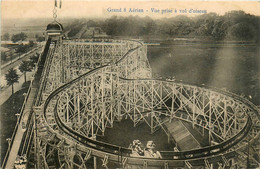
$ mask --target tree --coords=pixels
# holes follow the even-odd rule
[[[4,34],[2,39],[4,40],[2,41],[7,41],[11,38],[10,37],[9,33],[6,33]]]
[[[24,75],[24,80],[26,83],[26,72],[28,72],[32,70],[32,67],[29,61],[24,61],[20,64],[19,69]]]
[[[90,20],[87,22],[87,26],[90,27],[96,27],[96,22],[92,20]]]
[[[18,80],[19,78],[17,73],[16,70],[15,70],[12,68],[8,70],[7,74],[5,74],[5,78],[7,82],[7,85],[10,86],[11,84],[12,88],[12,96],[14,92],[14,86],[13,88],[14,83],[18,83]]]
[[[102,28],[106,33],[108,35],[116,35],[116,34],[118,30],[118,24],[119,26],[117,16],[113,16],[110,18],[105,20],[103,24],[102,23]]]
[[[29,64],[30,62],[30,65],[32,68],[35,67],[35,66],[39,59],[40,54],[36,53],[36,54],[31,56],[30,59]]]
[[[34,46],[34,42],[30,40],[28,45],[29,47],[33,47]]]
[[[24,41],[27,37],[28,36],[24,33],[22,32],[18,34],[14,34],[11,39],[14,43],[15,43],[19,41]]]
[[[7,57],[4,51],[3,53],[1,50],[1,59],[2,61],[6,61]]]
[[[16,48],[16,53],[21,53],[19,54],[24,53],[29,49],[27,48],[30,46],[27,45],[18,45],[17,50]]]
[[[45,37],[41,36],[40,37],[37,33],[35,36],[36,41],[39,42],[45,41]]]

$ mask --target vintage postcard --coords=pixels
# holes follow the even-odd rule
[[[260,168],[260,147],[259,142],[260,124],[260,1],[214,1],[122,0],[2,0],[1,5],[1,63],[0,98],[1,168],[5,169],[75,169],[178,169],[182,168],[207,169]]]

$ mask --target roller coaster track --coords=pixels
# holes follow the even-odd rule
[[[71,168],[72,164],[80,168],[86,168],[84,160],[88,159],[92,156],[101,158],[105,167],[109,161],[118,163],[124,168],[128,165],[138,165],[144,168],[155,167],[181,167],[204,166],[208,169],[211,164],[220,164],[226,166],[230,165],[230,161],[247,149],[248,143],[252,145],[259,137],[259,121],[260,117],[258,108],[247,100],[230,92],[201,85],[186,84],[176,81],[170,81],[152,78],[146,55],[146,48],[141,42],[133,41],[102,40],[98,42],[94,41],[58,41],[53,48],[53,53],[49,53],[41,81],[40,93],[38,100],[37,120],[37,124],[45,127],[48,131],[37,137],[39,145],[46,145],[40,152],[43,159],[38,160],[38,168],[49,168],[46,155],[49,147],[55,147],[60,157],[58,167]],[[104,133],[106,127],[112,127],[114,120],[120,120],[125,116],[129,117],[135,124],[144,122],[150,127],[152,133],[158,128],[163,128],[164,121],[170,122],[174,118],[190,122],[193,126],[197,126],[208,130],[212,139],[217,136],[221,141],[214,145],[186,151],[160,151],[163,159],[157,159],[131,156],[131,149],[99,141],[93,138],[99,133]],[[73,160],[68,154],[62,153],[63,149],[72,153],[76,152],[82,160],[82,164],[69,163],[65,158]],[[87,63],[83,63],[84,56],[92,57]],[[100,67],[95,59],[102,63]],[[42,134],[38,128],[38,135]]]
[[[136,79],[124,77],[119,77],[120,81],[127,82],[123,84],[138,82],[141,83],[161,83],[166,86],[169,84],[185,88],[192,88],[198,90],[209,91],[229,97],[251,110],[245,112],[243,120],[242,126],[239,131],[231,137],[216,145],[201,148],[187,151],[176,152],[172,151],[162,151],[161,153],[163,157],[162,159],[153,159],[141,157],[130,157],[131,150],[127,148],[114,145],[95,140],[75,130],[66,124],[59,115],[58,108],[60,94],[73,86],[73,85],[78,84],[84,79],[92,76],[96,76],[101,72],[105,72],[108,70],[115,69],[133,53],[143,47],[142,43],[138,42],[131,42],[136,43],[136,47],[129,49],[125,55],[117,61],[95,68],[62,85],[56,89],[49,95],[44,103],[43,109],[44,119],[49,131],[54,134],[56,137],[70,145],[76,145],[76,149],[81,152],[86,154],[90,152],[92,156],[108,159],[111,161],[124,163],[130,165],[141,165],[148,164],[148,166],[168,166],[183,167],[186,160],[190,163],[203,164],[217,162],[223,163],[223,158],[229,159],[235,156],[237,150],[247,147],[243,140],[247,136],[255,122],[251,120],[251,116],[257,117],[257,122],[259,119],[259,110],[249,101],[229,92],[202,86],[196,86],[189,84],[184,84],[177,82],[172,82],[161,80],[148,78],[142,79],[140,78]],[[48,119],[47,109],[50,105],[54,106],[53,112],[54,121],[55,125],[47,123],[52,120]],[[159,109],[152,109],[151,111],[164,112],[169,111],[169,108],[163,108]],[[259,136],[259,131],[250,141],[256,140]],[[176,112],[175,118],[183,118],[181,115],[178,117]],[[51,104],[51,100],[55,102],[55,105]],[[201,124],[197,123],[195,124],[199,126]],[[208,162],[204,162],[206,158]],[[223,127],[226,126],[222,124]]]

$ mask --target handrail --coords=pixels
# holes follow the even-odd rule
[[[252,124],[251,118],[249,116],[245,125],[241,131],[231,138],[219,144],[214,146],[210,146],[198,149],[186,151],[178,152],[162,152],[162,156],[169,156],[169,155],[173,157],[178,156],[178,159],[187,159],[198,158],[211,155],[217,154],[231,147],[236,144],[245,137],[246,133],[249,131]],[[57,110],[58,99],[54,109],[54,116],[56,121],[59,128],[68,135],[75,139],[79,142],[91,148],[105,152],[110,153],[117,155],[120,152],[125,154],[122,154],[128,156],[131,151],[130,149],[113,145],[99,141],[95,141],[77,132],[64,124],[58,115]],[[44,117],[46,120],[46,111],[49,103],[55,96],[66,88],[80,80],[84,77],[88,76],[105,67],[110,66],[110,64],[93,69],[90,71],[63,85],[59,87],[50,94],[46,100],[44,104]],[[129,54],[141,47],[141,46],[129,50],[125,55],[114,64],[116,65],[129,56]],[[143,79],[130,79],[133,80],[145,80]],[[188,155],[192,155],[193,156],[184,157]],[[193,155],[199,154],[197,157]],[[171,157],[170,160],[174,160]]]
[[[42,71],[39,80],[40,83],[44,83],[46,76],[47,66],[51,64],[50,63],[46,64],[46,60],[48,62],[50,58],[51,57],[46,57],[50,55],[50,52],[49,47],[51,43],[51,38],[48,38],[48,40],[44,49],[43,54],[44,57],[41,59],[44,59],[44,65],[41,65],[44,67],[40,70]],[[36,99],[36,101],[35,105],[38,105],[38,103],[40,100],[41,95],[38,95]],[[42,93],[43,87],[43,85],[40,85],[40,88],[38,89],[38,93]],[[40,60],[40,62],[43,62],[43,60]]]

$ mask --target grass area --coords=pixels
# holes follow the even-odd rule
[[[29,80],[28,82],[24,83],[21,90],[20,90],[15,93],[5,102],[0,106],[0,114],[1,134],[1,163],[2,163],[8,147],[8,144],[6,140],[7,138],[11,138],[14,129],[17,121],[17,117],[15,115],[16,113],[20,113],[20,111],[22,107],[24,99],[23,93],[27,93],[30,84]]]

